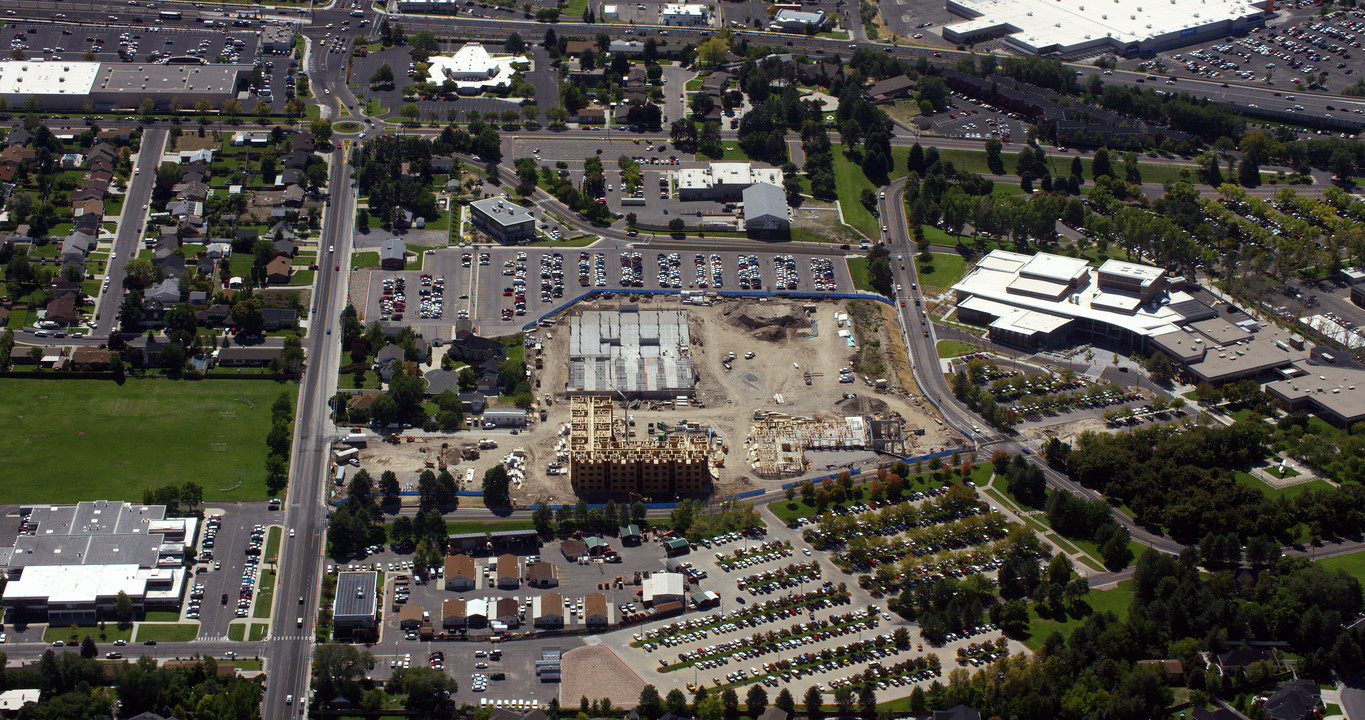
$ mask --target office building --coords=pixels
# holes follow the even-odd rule
[[[829,22],[829,18],[824,11],[819,10],[811,12],[786,9],[777,10],[768,28],[776,32],[799,33],[806,33],[808,28],[814,28],[817,32],[823,30]]]
[[[472,202],[470,206],[474,226],[498,243],[513,244],[533,240],[535,235],[535,220],[527,209],[500,197],[495,197]]]
[[[338,635],[359,631],[370,631],[376,627],[379,610],[377,586],[378,573],[374,571],[342,571],[338,575],[333,614],[333,622],[334,632]]]
[[[571,398],[571,417],[569,438],[570,480],[575,491],[582,494],[624,496],[631,493],[647,496],[669,496],[687,494],[702,494],[708,491],[712,482],[707,441],[703,437],[684,434],[673,434],[661,439],[633,440],[624,438],[624,428],[617,432],[612,399],[606,396],[578,396]]]
[[[659,16],[661,24],[672,26],[703,26],[709,24],[709,13],[706,5],[698,4],[668,3],[664,5]]]

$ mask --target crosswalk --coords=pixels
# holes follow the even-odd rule
[[[274,635],[268,635],[265,640],[282,641],[292,641],[309,640],[314,637],[311,635],[286,635],[282,636]]]

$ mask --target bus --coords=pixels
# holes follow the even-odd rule
[[[178,20],[182,18],[182,13],[179,11],[161,11],[157,14],[159,18],[165,20]]]

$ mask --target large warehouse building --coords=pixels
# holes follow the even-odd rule
[[[703,437],[676,434],[663,438],[638,441],[625,439],[616,431],[613,403],[610,397],[599,396],[587,397],[571,397],[570,448],[570,480],[575,491],[583,494],[665,496],[706,493],[711,485],[708,444]]]
[[[624,304],[617,310],[583,312],[570,319],[569,371],[566,392],[570,394],[623,394],[630,397],[668,399],[694,395],[695,389],[687,313],[675,311],[639,310],[637,305]]]
[[[1107,2],[1092,0],[947,0],[947,9],[970,20],[943,26],[943,37],[951,42],[967,44],[1000,38],[1004,44],[1023,52],[1042,55],[1057,53],[1064,55],[1099,52],[1112,52],[1127,56],[1156,52],[1239,33],[1263,25],[1274,0],[1198,0],[1194,3],[1171,0],[1114,0]]]
[[[165,518],[166,507],[97,501],[70,506],[21,507],[18,534],[11,548],[0,549],[0,564],[8,581],[3,592],[4,605],[26,619],[58,625],[89,623],[113,617],[114,602],[120,591],[128,595],[136,612],[152,609],[178,609],[185,578],[185,547],[195,539],[197,518]]]
[[[120,109],[138,109],[144,98],[151,98],[159,109],[169,108],[173,99],[178,98],[182,107],[193,107],[200,99],[206,99],[217,109],[227,99],[236,97],[239,88],[244,88],[251,71],[251,65],[207,64],[106,63],[77,61],[9,60],[0,62],[0,93],[12,107],[20,107],[30,97],[36,97],[44,110],[105,111]]]

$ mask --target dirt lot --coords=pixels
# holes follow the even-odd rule
[[[687,407],[645,403],[628,412],[636,417],[638,437],[647,437],[646,425],[660,420],[673,427],[684,420],[710,427],[727,449],[715,491],[724,494],[777,486],[792,479],[759,479],[746,464],[744,442],[756,410],[766,410],[832,420],[847,415],[899,415],[905,422],[907,453],[918,454],[956,445],[959,441],[922,407],[916,389],[901,386],[911,379],[899,333],[878,331],[886,321],[876,303],[865,303],[865,319],[853,333],[865,349],[857,354],[838,333],[837,312],[849,312],[849,302],[815,302],[813,312],[803,311],[801,303],[777,299],[763,300],[722,300],[708,307],[689,306],[694,364],[700,379],[694,404]],[[375,444],[361,453],[361,464],[375,477],[385,470],[394,470],[404,486],[414,486],[427,461],[435,462],[442,442],[450,442],[454,450],[446,455],[452,473],[461,482],[468,468],[475,468],[475,483],[462,489],[477,490],[484,471],[515,447],[526,451],[528,480],[511,494],[520,504],[575,502],[567,476],[548,476],[544,467],[555,458],[558,431],[568,420],[568,398],[554,392],[567,382],[567,363],[550,361],[538,376],[540,408],[549,395],[548,418],[515,436],[507,429],[422,438],[398,446]],[[826,473],[828,467],[875,463],[880,458],[870,451],[825,451],[808,454],[814,475]],[[858,361],[880,364],[891,388],[880,392],[862,382],[839,384],[839,367],[856,366]],[[538,331],[548,358],[564,358],[568,351],[568,330],[563,322],[557,327]],[[475,444],[482,437],[494,438],[500,445],[476,461],[458,461],[458,448]],[[571,312],[615,308],[620,301],[581,302]],[[659,301],[642,296],[639,306],[677,308],[676,297]],[[730,371],[722,366],[731,350],[737,355]],[[873,332],[881,346],[868,351]],[[805,371],[812,372],[811,386],[805,384]],[[926,429],[923,437],[910,434],[918,428]]]

